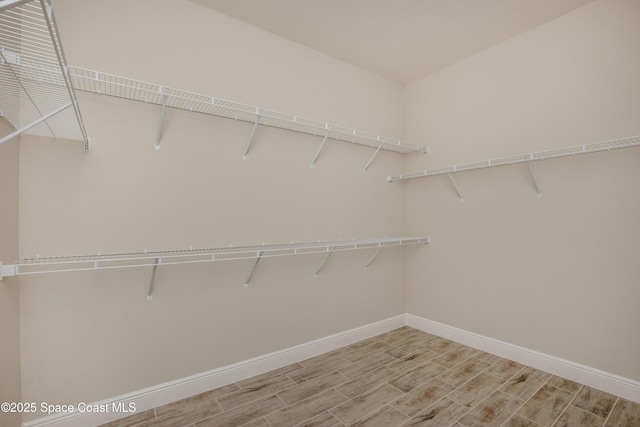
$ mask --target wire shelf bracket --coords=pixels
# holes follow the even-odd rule
[[[261,114],[259,109],[256,109],[256,116],[254,124],[248,141],[243,155],[243,160],[247,160],[249,151],[257,128],[260,123]]]
[[[69,75],[68,68],[50,0],[6,0],[0,3],[0,109],[3,119],[12,125],[14,131],[7,137],[2,138],[0,144],[27,131],[34,134],[83,141],[85,151],[90,151],[90,142],[85,129],[77,98]]]
[[[162,95],[161,110],[159,122],[156,137],[155,146],[155,150],[159,150],[160,148],[160,144],[162,132],[162,127],[164,119],[168,97],[168,95],[164,93]],[[162,93],[162,88],[161,91]]]
[[[323,139],[315,154],[311,164],[312,169],[314,167],[319,155],[327,140],[331,131],[331,127],[327,125],[327,129]]]
[[[328,139],[376,148],[376,155],[378,150],[386,150],[399,153],[410,153],[415,152],[428,153],[428,148],[403,141],[349,128],[292,115],[210,96],[167,87],[152,83],[69,65],[69,74],[74,89],[85,92],[116,97],[158,105],[181,110],[232,119],[252,124],[253,128],[243,155],[246,159],[258,125],[282,129],[323,138],[321,146],[313,160],[312,165],[316,163],[320,151]]]
[[[531,160],[527,162],[528,166],[528,169],[530,173],[537,195],[538,198],[542,198],[542,194],[539,187],[533,167]]]
[[[256,259],[254,264],[247,278],[244,283],[244,288],[248,288],[249,286],[249,282],[250,282],[257,267],[261,259],[262,259],[263,251],[259,251],[256,256]]]
[[[455,180],[454,179],[451,173],[447,173],[448,176],[454,188],[454,189],[458,196],[460,201],[464,203],[464,199],[460,192]]]
[[[147,301],[152,301],[153,297],[154,284],[157,270],[160,259],[158,256],[154,261],[152,272],[149,289],[148,292],[147,297]]]
[[[633,136],[586,144],[523,154],[507,157],[474,162],[431,169],[417,171],[387,176],[387,181],[389,182],[441,175],[446,173],[451,180],[456,192],[461,200],[463,199],[453,179],[452,174],[458,172],[518,164],[527,162],[529,170],[538,198],[542,198],[542,194],[532,164],[535,161],[540,161],[553,158],[570,157],[583,154],[596,153],[640,146],[640,135]]]
[[[335,250],[335,247],[330,248],[332,249],[327,248],[328,252],[327,254],[320,265],[315,271],[314,274],[314,278],[316,278],[321,270],[329,259],[333,254]]]
[[[5,277],[60,273],[136,268],[152,268],[151,277],[147,294],[147,300],[152,301],[156,278],[159,266],[246,260],[254,260],[250,273],[244,282],[245,289],[252,279],[260,261],[264,258],[303,255],[322,253],[327,254],[319,268],[314,272],[316,277],[334,252],[356,250],[375,249],[379,251],[383,248],[410,245],[430,244],[430,237],[392,237],[355,240],[303,243],[278,244],[274,245],[235,246],[213,248],[159,251],[151,251],[109,254],[91,254],[87,255],[25,258],[13,264],[0,264],[0,280]],[[367,264],[367,266],[373,261],[375,255]]]

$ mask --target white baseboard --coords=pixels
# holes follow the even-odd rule
[[[134,403],[137,413],[276,369],[334,350],[406,325],[422,331],[443,337],[477,349],[509,359],[622,397],[640,403],[640,382],[635,381],[559,358],[514,345],[410,314],[404,314],[275,352],[213,370],[91,404],[111,409],[115,403],[127,408],[130,403]],[[52,415],[23,423],[23,427],[80,427],[95,426],[133,414],[111,412],[79,412]]]
[[[553,356],[518,346],[484,336],[410,314],[406,314],[406,325],[425,332],[429,333],[502,357],[557,375],[624,398],[632,401],[640,403],[640,382],[603,371]]]
[[[130,403],[135,404],[135,414],[144,411],[216,388],[295,363],[386,332],[405,326],[406,322],[405,315],[399,315],[394,317],[282,350],[202,373],[91,404],[105,410],[105,412],[77,412],[51,415],[23,423],[23,427],[80,427],[95,426],[133,414],[113,411],[114,405],[128,408]]]

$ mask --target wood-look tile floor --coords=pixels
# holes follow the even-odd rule
[[[640,405],[624,399],[560,377],[407,327],[398,329],[283,368],[109,423],[103,427],[280,427],[284,426],[327,427],[361,426],[378,427],[409,426],[446,426],[461,427],[484,426],[527,427],[554,426],[608,426],[640,427]]]

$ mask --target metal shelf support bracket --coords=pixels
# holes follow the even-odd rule
[[[382,246],[378,248],[378,249],[375,253],[369,260],[366,264],[364,268],[365,269],[367,269],[369,266],[374,260],[376,258],[383,248],[383,246]]]
[[[156,137],[155,145],[154,150],[160,150],[160,144],[162,131],[162,127],[164,119],[168,98],[168,95],[161,87],[161,93],[163,93],[162,98],[161,110],[159,122]]]
[[[461,202],[465,201],[464,200],[464,199],[460,192],[452,175],[449,171],[448,174],[447,172],[448,176]]]
[[[332,247],[327,255],[326,255],[321,264],[316,270],[314,273],[314,278],[318,276],[319,273],[326,263],[333,253],[334,253],[335,247]]]
[[[257,257],[253,266],[244,284],[244,288],[248,288],[249,284],[250,281],[262,257],[264,251],[260,251],[257,253]]]
[[[243,160],[247,160],[249,150],[253,139],[261,118],[261,114],[259,109],[256,109],[256,118],[248,141],[243,156]]]
[[[151,278],[147,297],[147,301],[152,301],[153,299],[153,295],[154,283],[158,265],[159,265],[160,259],[159,257],[155,257]]]
[[[329,125],[328,127],[322,142],[319,147],[311,163],[311,167],[313,168],[320,153],[326,142],[331,131],[331,127]]]
[[[369,167],[379,152],[386,141],[387,140],[383,138],[381,141],[380,145],[377,148],[374,153],[369,160],[365,166],[362,171],[364,174]]]
[[[46,115],[41,117],[33,122],[11,133],[0,139],[0,144],[1,144],[13,138],[14,137],[19,135],[37,125],[45,121],[64,110],[65,110],[73,105],[71,102],[57,109]]]
[[[529,161],[528,164],[528,168],[533,181],[533,183],[537,193],[537,198],[542,198],[542,194],[539,188],[537,181],[531,161]]]

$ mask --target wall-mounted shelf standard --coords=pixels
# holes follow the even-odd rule
[[[160,118],[156,134],[155,147],[159,150],[164,112],[167,107],[232,119],[254,124],[244,152],[244,159],[248,155],[257,125],[269,126],[317,136],[324,138],[311,163],[313,167],[320,151],[328,138],[376,148],[376,151],[365,167],[366,169],[380,149],[402,153],[415,152],[428,152],[427,148],[390,138],[361,131],[262,108],[242,104],[211,96],[193,93],[160,85],[73,66],[69,66],[69,71],[73,85],[77,90],[134,100],[161,106]]]
[[[448,174],[461,201],[462,197],[453,179],[452,174],[456,172],[525,163],[529,163],[529,169],[539,197],[541,196],[532,166],[530,162],[554,158],[574,156],[576,155],[600,152],[632,147],[640,146],[640,135],[630,137],[599,142],[575,146],[559,148],[507,157],[480,161],[411,172],[388,176],[387,181],[405,180],[417,178]]]
[[[394,238],[377,238],[358,240],[345,240],[325,242],[295,243],[270,245],[234,246],[215,248],[193,249],[165,251],[121,253],[117,254],[94,254],[75,256],[45,257],[25,258],[19,263],[4,265],[0,264],[0,280],[4,277],[12,276],[115,269],[149,267],[153,268],[148,297],[151,300],[157,268],[160,266],[254,259],[251,271],[243,285],[247,287],[261,259],[265,258],[322,253],[327,254],[319,268],[314,272],[316,277],[332,253],[340,251],[371,249],[378,249],[374,255],[364,267],[367,268],[382,249],[388,247],[430,243],[430,237],[396,237]]]
[[[29,130],[37,134],[48,135],[58,138],[74,139],[84,141],[85,150],[89,151],[89,140],[86,134],[83,121],[70,79],[50,0],[5,0],[0,3],[0,118],[9,124],[14,131],[0,139],[0,144]]]

